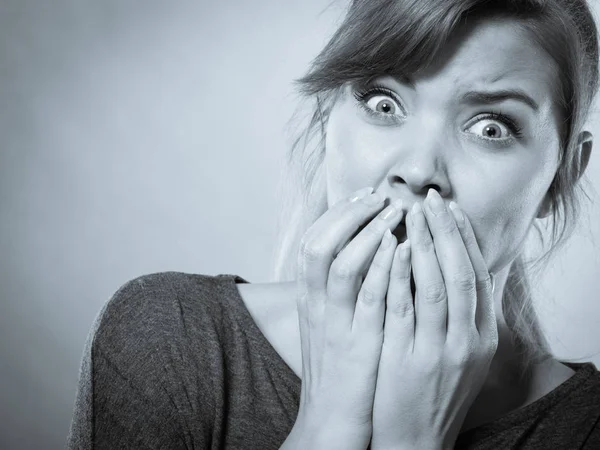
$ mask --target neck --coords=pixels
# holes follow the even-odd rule
[[[517,343],[513,331],[511,331],[507,323],[505,313],[502,306],[502,301],[508,277],[512,264],[509,264],[499,271],[494,273],[494,278],[495,284],[493,296],[498,333],[498,345],[497,350],[490,366],[488,378],[486,384],[491,386],[508,382],[512,384],[517,381],[516,377],[527,377],[531,375],[529,371],[522,373],[523,368],[526,363],[526,355],[522,355],[522,349],[517,348]]]
[[[493,294],[498,331],[498,347],[489,369],[488,375],[465,420],[461,432],[490,421],[507,412],[520,407],[527,403],[532,381],[532,374],[528,372],[522,376],[522,371],[525,361],[516,346],[512,331],[508,327],[502,307],[502,298],[510,270],[511,263],[498,272],[493,273],[495,285]]]

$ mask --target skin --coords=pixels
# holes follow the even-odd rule
[[[533,221],[548,214],[549,200],[547,192],[558,166],[560,117],[552,101],[553,88],[557,80],[557,68],[551,58],[533,44],[524,31],[513,21],[497,19],[484,21],[472,26],[449,43],[438,63],[412,80],[412,86],[400,78],[380,77],[376,83],[392,91],[394,96],[376,93],[366,99],[364,105],[381,114],[375,118],[361,108],[353,95],[353,85],[346,84],[332,109],[327,124],[325,164],[327,171],[327,201],[329,208],[364,186],[372,186],[387,199],[386,204],[402,198],[405,213],[418,201],[428,211],[425,198],[430,187],[439,192],[445,205],[454,200],[466,216],[479,248],[480,260],[494,276],[495,286],[492,299],[497,328],[498,346],[480,391],[469,409],[460,431],[468,430],[535,401],[572,376],[573,370],[553,359],[534,367],[530,378],[517,383],[512,376],[520,365],[501,307],[502,296],[512,261],[517,257]],[[296,282],[259,285],[238,285],[241,295],[260,328],[283,359],[299,377],[303,373],[295,295]],[[538,105],[535,109],[520,101],[511,99],[492,104],[464,104],[460,99],[467,91],[495,91],[501,89],[517,89],[527,94]],[[449,252],[465,255],[457,240],[440,245],[431,214],[426,215],[437,253],[443,247],[447,260]],[[591,151],[591,135],[585,131],[578,137],[581,174],[585,170]],[[490,110],[508,115],[522,128],[522,137],[515,137],[509,127],[499,119],[483,118]],[[406,240],[405,230],[396,227],[397,221],[392,227],[398,242]],[[492,127],[496,137],[485,136],[485,127]],[[412,267],[426,265],[413,259]],[[383,110],[382,102],[392,107]]]
[[[423,202],[429,188],[437,190],[445,203],[456,202],[469,219],[488,268],[495,278],[494,302],[499,334],[499,345],[486,382],[465,423],[464,430],[493,418],[499,414],[489,407],[491,399],[504,411],[528,404],[573,374],[572,370],[554,360],[538,368],[528,386],[506,386],[507,374],[518,363],[501,307],[502,294],[512,261],[517,257],[534,220],[549,213],[547,192],[558,166],[560,116],[553,103],[552,92],[558,76],[557,67],[551,58],[532,43],[525,31],[509,20],[487,20],[471,28],[448,45],[448,50],[438,64],[412,80],[412,86],[401,79],[388,76],[375,81],[392,91],[395,96],[374,93],[365,99],[364,106],[379,113],[381,117],[373,117],[359,107],[351,83],[345,86],[329,117],[326,137],[327,199],[330,206],[362,186],[372,186],[391,201],[402,197],[405,211],[409,211],[415,202]],[[514,98],[490,105],[461,103],[461,98],[467,91],[493,91],[503,89],[519,89],[536,101],[537,109]],[[513,117],[522,130],[522,137],[514,137],[509,127],[500,120],[484,118],[491,110]],[[582,158],[588,161],[592,135],[586,132],[580,137]],[[401,243],[405,238],[405,233],[397,228],[395,234]],[[496,138],[484,133],[487,126],[493,126]]]
[[[357,106],[349,85],[344,87],[344,94],[332,109],[327,128],[326,153],[328,204],[333,204],[361,186],[375,186],[376,190],[392,200],[398,198],[404,199],[408,211],[416,201],[423,201],[429,187],[436,189],[447,203],[453,199],[471,220],[484,257],[491,272],[497,273],[508,266],[518,254],[525,238],[538,212],[558,166],[559,138],[557,125],[560,120],[552,100],[552,87],[557,75],[554,62],[531,44],[524,32],[509,21],[484,22],[472,31],[448,59],[416,79],[414,89],[391,77],[382,77],[380,83],[397,94],[398,100],[378,93],[368,100],[368,107],[374,110],[379,102],[392,101],[396,111],[387,115],[396,117],[373,118]],[[488,91],[501,89],[521,89],[533,98],[540,107],[537,112],[522,102],[511,100],[492,105],[462,105],[459,98],[467,91]],[[498,119],[479,119],[490,111],[497,111],[514,117],[523,129],[523,138],[510,138],[508,127]],[[499,127],[508,138],[484,139],[483,129],[490,125]]]

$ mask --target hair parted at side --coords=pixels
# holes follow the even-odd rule
[[[285,171],[281,179],[281,206],[278,227],[279,232],[272,261],[272,281],[289,281],[295,279],[300,242],[305,232],[327,210],[326,187],[324,164],[326,126],[329,113],[345,83],[366,80],[383,75],[416,75],[430,65],[460,26],[475,19],[500,16],[512,19],[531,35],[531,39],[555,60],[560,71],[554,99],[563,115],[559,166],[548,192],[552,209],[549,218],[536,220],[534,226],[546,251],[535,261],[526,263],[521,255],[513,262],[503,295],[503,308],[506,320],[527,363],[523,371],[525,375],[529,366],[552,356],[535,314],[527,273],[539,273],[547,263],[551,255],[561,248],[572,234],[581,213],[581,196],[589,198],[582,186],[587,177],[577,178],[579,166],[578,136],[586,122],[598,87],[598,43],[596,24],[585,0],[371,0],[352,0],[343,21],[324,48],[313,61],[308,72],[295,82],[301,101],[289,124],[297,127],[297,133],[287,154]]]

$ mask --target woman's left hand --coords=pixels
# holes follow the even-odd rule
[[[438,193],[431,188],[423,207],[414,209],[407,215],[406,224],[410,247],[403,258],[403,248],[399,246],[394,257],[387,294],[384,339],[379,365],[373,412],[372,450],[403,449],[430,449],[453,448],[468,410],[482,387],[498,344],[498,336],[490,276],[470,224],[466,218],[461,223],[445,205]],[[414,307],[410,284],[411,264],[416,288]],[[438,199],[442,207],[436,210],[433,203]]]

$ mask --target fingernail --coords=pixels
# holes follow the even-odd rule
[[[358,190],[354,192],[350,199],[350,202],[354,202],[364,197],[369,194],[373,192],[373,187],[366,187]]]
[[[389,228],[384,232],[381,245],[381,249],[385,249],[388,248],[391,243],[392,239],[392,234]]]
[[[396,209],[393,205],[389,205],[384,211],[384,212],[381,217],[382,219],[386,220],[390,219],[394,217],[398,214],[398,209]]]
[[[457,224],[460,226],[464,225],[464,216],[462,212],[454,201],[451,201],[449,204],[450,211],[451,210]]]
[[[422,208],[419,202],[415,202],[411,210],[411,216],[412,222],[416,229],[421,230],[425,230],[427,227],[423,213]]]
[[[396,216],[400,213],[402,206],[402,199],[398,199],[394,201],[384,210],[382,217],[385,220],[390,219]]]
[[[380,193],[376,192],[366,196],[363,201],[367,204],[370,205],[376,205],[380,203],[384,200],[383,196]]]
[[[434,189],[430,187],[428,194],[426,198],[428,202],[429,208],[432,213],[437,216],[439,214],[445,211],[445,206],[443,201],[441,197],[438,192]]]

